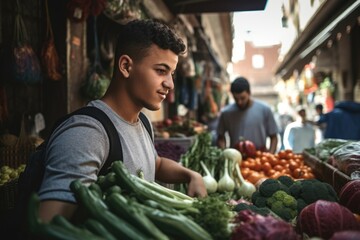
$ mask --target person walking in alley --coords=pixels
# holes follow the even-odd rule
[[[310,148],[315,146],[315,131],[314,127],[311,123],[307,121],[306,116],[306,111],[303,106],[299,106],[297,109],[298,118],[293,122],[287,125],[285,129],[284,136],[284,145],[285,149],[289,149],[296,153],[301,153],[306,148]]]
[[[322,124],[326,124],[325,132],[324,134],[324,138],[335,138],[347,140],[360,140],[360,103],[352,101],[342,101],[337,103],[336,103],[333,110],[320,116],[319,120],[315,123],[319,126]]]
[[[267,150],[272,153],[276,152],[278,140],[278,128],[270,107],[265,103],[251,97],[250,85],[247,79],[243,77],[239,77],[233,81],[230,89],[235,102],[224,107],[220,114],[219,121],[217,128],[217,145],[221,148],[232,147],[239,141],[240,137],[253,142],[258,150]],[[270,138],[270,145],[268,149],[266,148],[267,138]],[[228,133],[230,142],[228,144],[225,137]]]

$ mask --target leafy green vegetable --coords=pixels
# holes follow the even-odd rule
[[[213,236],[214,239],[220,240],[225,239],[229,239],[230,234],[230,230],[228,226],[232,215],[230,208],[220,197],[214,196],[207,196],[209,197],[199,199],[197,202],[194,202],[193,206],[199,210],[199,213],[192,214],[193,220],[197,223]]]

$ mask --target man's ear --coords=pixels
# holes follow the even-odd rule
[[[118,68],[120,73],[126,78],[128,78],[132,67],[133,62],[131,58],[127,55],[122,55],[119,59],[118,64]]]

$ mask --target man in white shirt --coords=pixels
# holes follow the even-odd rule
[[[285,129],[284,136],[284,143],[285,149],[289,149],[294,150],[292,151],[296,153],[300,153],[306,148],[310,148],[315,146],[315,130],[312,124],[306,120],[306,111],[304,107],[300,106],[297,109],[298,116],[297,120],[287,125]]]

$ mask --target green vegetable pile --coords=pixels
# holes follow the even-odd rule
[[[60,215],[55,216],[50,223],[43,223],[38,215],[39,199],[36,194],[32,195],[29,206],[28,223],[33,238],[50,239],[130,239],[136,240],[145,239],[157,239],[161,240],[178,239],[208,240],[213,238],[204,228],[190,217],[189,213],[204,215],[211,223],[221,212],[225,213],[223,201],[221,210],[220,203],[212,204],[215,215],[202,214],[205,208],[199,204],[199,210],[195,206],[198,200],[171,189],[166,188],[158,184],[149,182],[128,172],[121,161],[117,161],[112,164],[111,170],[107,175],[99,177],[98,181],[87,186],[76,180],[71,183],[70,187],[74,194],[80,209],[84,214],[82,219],[77,219],[76,223],[68,220]]]
[[[196,136],[196,138],[194,142],[186,153],[181,156],[180,161],[182,165],[199,173],[203,175],[207,174],[201,166],[201,161],[206,165],[210,172],[212,176],[216,179],[220,179],[223,168],[223,161],[221,161],[222,155],[222,149],[212,145],[212,138],[211,133],[207,132],[203,132]]]
[[[193,219],[197,223],[207,231],[208,231],[213,238],[218,240],[225,239],[229,239],[230,231],[228,224],[232,216],[230,207],[224,203],[224,202],[220,197],[213,195],[215,196],[209,196],[205,198],[199,199],[198,201],[194,202],[193,206],[200,211],[192,215]]]
[[[252,196],[252,203],[256,206],[261,208],[266,207],[283,219],[287,221],[293,220],[301,211],[304,207],[318,200],[325,200],[337,202],[338,198],[336,193],[332,186],[327,183],[314,179],[304,179],[295,181],[289,177],[285,176],[282,176],[277,179],[268,179],[263,182]]]
[[[333,152],[339,147],[340,147],[346,143],[350,142],[349,141],[341,139],[337,139],[329,138],[330,139],[325,139],[318,144],[313,148],[306,149],[306,151],[312,155],[316,156],[316,157],[325,162],[328,161]]]

